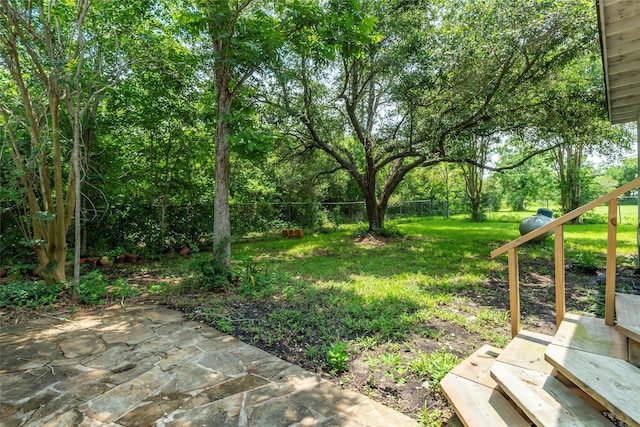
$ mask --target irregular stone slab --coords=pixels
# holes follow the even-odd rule
[[[59,346],[65,358],[75,358],[81,356],[87,356],[103,352],[107,348],[104,342],[97,336],[93,333],[85,332],[79,332],[75,333],[71,333],[65,334],[64,339],[59,342]]]
[[[159,338],[140,343],[137,350],[144,352],[156,354],[163,354],[169,351],[176,349],[174,345],[169,339],[165,338]]]
[[[194,360],[202,354],[201,350],[194,346],[192,346],[182,349],[173,349],[167,352],[163,360],[158,363],[159,367],[164,370],[167,370],[175,366],[178,366],[188,361]]]
[[[210,401],[220,400],[235,394],[242,393],[267,385],[269,382],[262,378],[257,377],[253,375],[247,375],[242,377],[229,380],[214,387],[209,388],[204,391],[208,396]]]
[[[60,380],[51,374],[50,369],[46,367],[26,372],[19,372],[0,375],[0,382],[2,389],[2,404],[16,402],[21,402],[36,395],[40,391],[47,388],[52,384]]]
[[[28,425],[31,426],[36,426],[47,423],[52,419],[57,417],[82,403],[71,396],[65,396],[55,397],[51,397],[50,400],[44,401],[34,412],[30,417]]]
[[[81,367],[76,370],[76,375],[72,377],[68,377],[65,381],[61,381],[54,386],[55,389],[62,392],[67,391],[72,391],[81,386],[95,382],[99,380],[109,372],[105,370],[95,369]]]
[[[199,343],[204,346],[209,345],[213,346],[210,350],[221,351],[228,351],[236,349],[242,349],[247,347],[247,345],[241,341],[227,335],[222,336],[217,338],[212,339],[213,342],[206,341]]]
[[[205,393],[200,393],[188,399],[181,405],[181,409],[186,411],[192,409],[199,407],[204,406],[211,402],[208,397]],[[163,389],[163,394],[165,393]]]
[[[110,384],[119,385],[134,379],[153,368],[156,363],[162,359],[158,356],[154,356],[136,362],[128,361],[112,369],[109,374],[104,377],[103,381]]]
[[[170,324],[165,324],[157,327],[153,327],[153,330],[156,335],[161,338],[166,338],[170,336],[191,330],[186,328],[180,323],[168,323]]]
[[[355,407],[347,409],[344,413],[351,418],[367,426],[376,427],[381,427],[394,426],[401,427],[405,426],[410,427],[417,427],[417,422],[413,419],[372,400],[368,399],[367,401]]]
[[[320,384],[310,384],[294,396],[306,405],[321,413],[327,418],[336,413],[336,410],[344,413],[350,409],[357,406],[370,401],[369,399],[360,394],[345,390],[338,386],[323,380]]]
[[[178,369],[172,382],[174,388],[170,392],[177,393],[184,393],[195,390],[205,388],[205,387],[219,384],[225,381],[228,377],[221,373],[195,365],[185,365]]]
[[[229,352],[246,364],[262,360],[268,358],[273,358],[274,356],[267,352],[258,348],[247,345],[243,347],[236,349]]]
[[[150,306],[148,309],[139,311],[139,315],[144,317],[156,323],[162,324],[173,323],[179,323],[183,321],[184,317],[182,313],[178,311],[169,309],[165,307],[157,306]]]
[[[8,417],[4,418],[3,417],[1,421],[2,423],[2,427],[17,427],[24,423],[23,422],[24,414],[20,413],[15,413]]]
[[[217,330],[202,322],[188,321],[184,323],[185,328],[191,329],[199,333],[206,338],[217,338],[229,336]]]
[[[297,400],[286,398],[279,398],[270,400],[261,405],[246,409],[248,425],[254,426],[287,427],[293,424],[304,426],[310,426],[325,420],[321,415],[315,413],[307,406],[304,403]]]
[[[115,421],[154,394],[164,385],[170,380],[170,376],[160,369],[156,367],[128,383],[122,384],[113,388],[89,402],[86,414],[98,421],[105,423]]]
[[[245,373],[245,368],[243,363],[239,359],[228,353],[222,352],[205,352],[194,362],[206,368],[214,370],[219,372],[223,372],[227,375],[231,376],[238,375]]]
[[[2,346],[2,351],[0,359],[0,374],[38,368],[44,366],[44,364],[59,358],[62,358],[62,354],[54,341],[36,341],[31,338],[18,340],[19,342]]]
[[[182,402],[177,396],[172,396],[168,398],[151,402],[144,402],[134,409],[118,420],[118,424],[127,427],[153,426],[157,425],[156,422],[164,419],[165,415],[169,414],[179,408]]]
[[[168,337],[172,342],[176,346],[180,348],[185,348],[197,345],[202,340],[202,336],[198,332],[191,330],[183,330],[181,333],[172,335]]]
[[[71,426],[75,426],[80,425],[84,417],[77,409],[71,409],[61,414],[49,421],[43,424],[42,427],[48,427]]]
[[[20,408],[21,407],[17,404],[12,404],[7,402],[3,402],[3,403],[0,407],[0,420],[2,420],[15,414]]]
[[[318,427],[369,427],[365,424],[360,423],[356,420],[350,418],[343,414],[338,414],[333,416],[325,421],[318,424]]]
[[[90,356],[82,360],[82,364],[87,367],[106,370],[110,372],[118,371],[124,365],[130,363],[137,363],[153,356],[149,353],[136,352],[134,347],[120,345],[111,347],[101,354],[94,356]]]
[[[196,426],[235,427],[239,425],[248,425],[239,423],[239,418],[242,402],[242,395],[235,395],[228,398],[203,406],[188,410],[178,410],[168,418],[164,425],[167,427],[187,427]],[[255,424],[255,426],[263,426],[260,424]]]
[[[129,345],[133,345],[152,339],[156,338],[156,336],[152,329],[149,325],[133,325],[123,330],[115,330],[105,333],[102,337],[103,340],[109,344],[121,343],[125,343]]]
[[[271,380],[281,381],[286,380],[285,371],[291,367],[291,364],[273,356],[260,360],[250,364],[247,368],[247,373],[257,374]]]
[[[104,324],[104,321],[101,316],[97,315],[88,315],[85,313],[80,313],[76,319],[71,319],[67,322],[63,322],[55,326],[57,330],[63,333],[65,332],[82,331],[93,329],[100,326]]]
[[[21,407],[21,411],[25,413],[31,411],[37,410],[46,404],[57,399],[60,395],[49,390],[45,390],[30,397],[27,401],[23,403]]]
[[[261,403],[273,398],[277,398],[295,392],[295,387],[291,384],[286,382],[282,383],[273,383],[271,382],[264,386],[248,391],[245,398],[245,406],[248,407]]]

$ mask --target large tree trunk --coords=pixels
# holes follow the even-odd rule
[[[582,186],[580,174],[580,169],[583,158],[583,151],[581,147],[568,144],[558,148],[555,153],[556,164],[560,185],[561,198],[563,213],[567,213],[581,206],[581,198]],[[573,220],[574,223],[582,223],[582,217],[578,217]]]
[[[229,77],[225,69],[216,71],[217,109],[217,117],[215,139],[215,187],[214,210],[214,258],[227,272],[231,272],[231,233],[229,205],[230,148],[230,132],[228,119],[231,109],[232,97],[228,89],[228,81]]]

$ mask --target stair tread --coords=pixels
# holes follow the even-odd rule
[[[582,316],[570,313],[567,313],[563,321],[557,331],[552,344],[564,347],[571,348],[620,359],[627,359],[627,342],[626,337],[615,331],[612,327],[605,325],[604,320],[589,316]]]
[[[529,421],[524,418],[498,389],[497,383],[491,378],[490,373],[491,366],[500,352],[497,348],[485,345],[458,365],[441,380],[440,385],[443,392],[453,407],[456,413],[465,426],[469,427],[504,426],[530,426]]]
[[[547,347],[554,339],[552,336],[525,330],[521,330],[518,334],[498,356],[496,360],[512,365],[537,371],[542,373],[551,374],[554,368],[544,359],[544,353]]]
[[[582,389],[623,421],[632,426],[640,426],[640,369],[625,361],[617,358],[552,344],[546,349],[545,356],[546,360],[557,368],[557,370]]]
[[[615,302],[616,306],[616,330],[620,333],[636,341],[640,341],[640,295],[625,294],[621,293],[616,293],[616,298]]]
[[[496,385],[495,381],[491,378],[489,373],[492,365],[502,350],[489,345],[484,345],[465,360],[452,369],[450,372],[463,378],[479,383],[488,387],[495,387]]]
[[[537,426],[606,426],[610,427],[614,425],[602,415],[574,394],[558,380],[546,373],[509,364],[498,360],[492,365],[491,374],[501,388],[525,413]]]
[[[506,398],[501,394],[497,387],[493,388],[454,374],[449,373],[441,382],[441,387],[447,398],[466,427],[475,427],[498,426],[512,427],[519,426],[530,427],[530,423],[522,417]]]

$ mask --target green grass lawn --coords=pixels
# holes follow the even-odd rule
[[[282,239],[278,233],[233,242],[233,267],[238,279],[222,292],[205,289],[195,273],[210,264],[210,254],[200,254],[189,260],[177,259],[168,265],[150,264],[114,266],[113,276],[125,277],[149,297],[185,311],[190,318],[209,323],[220,330],[313,371],[328,373],[334,381],[377,399],[414,417],[429,426],[440,425],[450,412],[437,386],[444,374],[484,342],[504,347],[510,339],[506,255],[491,260],[489,252],[519,237],[518,225],[523,213],[504,212],[481,223],[473,223],[463,218],[437,219],[408,218],[389,221],[387,225],[398,230],[403,237],[382,238],[354,237],[362,234],[358,226],[343,226],[329,233],[305,231],[304,239]],[[523,246],[519,251],[524,327],[553,324],[553,286],[548,282],[529,282],[553,274],[554,237],[539,244]],[[568,265],[604,267],[607,223],[565,226],[566,261]],[[635,224],[624,220],[618,227],[618,264],[633,267],[637,253]],[[579,282],[572,291],[589,298],[593,290]]]

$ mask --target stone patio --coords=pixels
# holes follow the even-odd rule
[[[345,390],[305,370],[200,323],[185,320],[180,312],[152,304],[76,314],[69,319],[45,317],[23,324],[0,327],[0,426],[269,426],[415,426],[416,421],[357,393]]]

